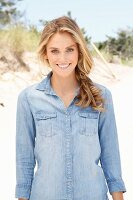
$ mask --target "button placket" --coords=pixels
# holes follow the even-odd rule
[[[66,127],[65,131],[66,129],[65,134],[65,152],[66,168],[66,182],[67,196],[69,200],[72,200],[73,198],[73,177],[72,172],[73,174],[72,170],[73,172],[73,166],[72,151],[72,142],[71,127],[70,128],[71,121],[69,113],[66,112],[65,114],[66,116]]]

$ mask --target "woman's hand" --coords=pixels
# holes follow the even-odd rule
[[[27,200],[29,199],[20,198],[17,200]]]
[[[123,193],[124,192],[114,192],[110,195],[112,195],[113,200],[124,200]]]

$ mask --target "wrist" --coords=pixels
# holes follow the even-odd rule
[[[112,199],[115,200],[124,200],[123,193],[124,192],[112,192],[111,195],[112,195]]]

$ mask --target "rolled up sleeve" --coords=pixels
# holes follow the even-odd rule
[[[32,182],[34,174],[35,160],[34,155],[35,135],[35,128],[34,121],[27,98],[27,95],[26,90],[27,92],[26,88],[25,90],[21,92],[18,98],[17,106],[16,123],[16,184],[15,197],[18,198],[24,198],[29,199],[31,190]]]
[[[103,169],[110,193],[114,192],[118,192],[120,191],[125,192],[126,190],[124,183],[122,179],[121,163],[120,158],[119,147],[117,130],[115,117],[114,113],[114,109],[113,105],[112,96],[109,90],[107,89],[105,89],[105,96],[104,94],[105,102],[105,111],[103,112],[101,112],[99,120],[99,136],[101,148],[101,155],[100,162],[101,160],[101,165]]]

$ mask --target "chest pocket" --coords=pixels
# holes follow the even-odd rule
[[[36,120],[36,129],[39,134],[43,136],[50,137],[57,134],[57,114],[55,113],[51,113],[39,112],[38,114],[37,112],[35,116]]]
[[[98,117],[99,113],[97,112],[87,113],[89,112],[80,112],[79,114],[80,118],[80,122],[82,123],[79,124],[79,128],[80,134],[88,136],[92,136],[96,134],[97,134],[98,130]]]

